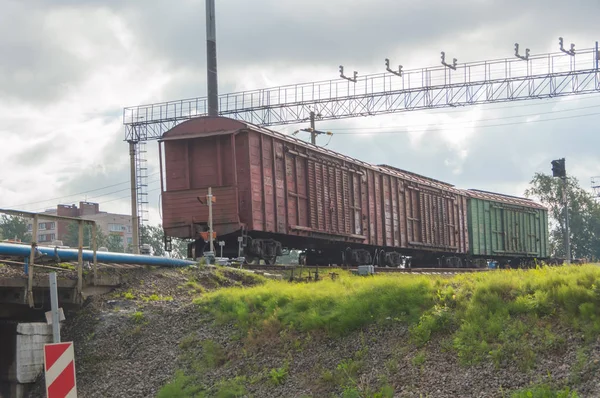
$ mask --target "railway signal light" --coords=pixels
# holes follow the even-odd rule
[[[565,159],[563,157],[562,159],[554,160],[551,162],[552,166],[553,177],[566,177]]]

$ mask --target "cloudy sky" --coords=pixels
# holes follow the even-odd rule
[[[0,206],[38,211],[62,203],[76,203],[81,200],[100,202],[102,210],[124,213],[130,212],[128,146],[124,139],[122,112],[128,106],[206,95],[205,5],[203,0],[147,1],[3,0],[0,5],[0,134],[3,150],[0,159]],[[600,34],[597,26],[600,4],[597,0],[575,0],[567,3],[554,0],[453,0],[354,0],[217,0],[217,41],[219,93],[338,78],[338,65],[345,65],[347,74],[357,69],[359,76],[383,71],[385,57],[409,70],[439,65],[440,50],[462,62],[513,57],[515,41],[535,54],[557,51],[559,35],[578,49],[593,47]],[[370,163],[385,163],[449,182],[463,188],[477,188],[522,196],[535,172],[550,172],[551,159],[567,158],[568,172],[577,177],[583,187],[589,188],[591,177],[600,175],[600,115],[600,95],[416,112],[338,121],[320,121],[317,127],[335,132],[327,147]],[[160,223],[157,143],[148,143],[151,224]],[[274,127],[286,133],[306,126]],[[483,125],[511,123],[507,126],[483,127]],[[570,117],[544,122],[540,119]],[[328,139],[319,137],[319,144],[326,144]]]

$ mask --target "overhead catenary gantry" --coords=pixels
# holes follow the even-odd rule
[[[580,95],[600,92],[600,55],[597,41],[594,47],[576,50],[573,43],[568,51],[563,47],[563,38],[559,38],[559,52],[532,55],[527,47],[523,55],[516,43],[514,57],[458,64],[456,57],[447,63],[445,52],[441,52],[441,66],[407,70],[400,65],[398,71],[390,69],[390,59],[385,59],[386,72],[360,77],[355,70],[352,77],[344,76],[344,67],[339,65],[340,79],[329,80],[223,94],[218,96],[218,114],[224,116],[261,126],[269,126],[302,123],[310,120],[311,113],[319,115],[319,120],[329,120],[397,113],[427,109],[450,108],[473,105]],[[144,161],[134,147],[141,143],[161,138],[164,133],[181,122],[208,114],[207,96],[187,99],[124,108],[125,140],[131,143],[136,175],[143,174]],[[138,181],[132,196],[139,197],[145,191],[145,183]]]

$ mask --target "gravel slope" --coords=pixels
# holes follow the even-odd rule
[[[583,345],[580,338],[565,331],[566,343],[561,350],[539,358],[535,369],[526,374],[517,370],[517,363],[507,363],[498,370],[491,363],[470,367],[461,366],[455,353],[446,349],[448,342],[437,337],[425,348],[418,350],[408,343],[408,331],[405,325],[393,322],[364,330],[339,339],[333,339],[317,334],[281,334],[267,328],[261,335],[247,339],[239,333],[233,325],[217,325],[191,303],[191,299],[204,289],[252,283],[252,279],[208,269],[187,270],[142,270],[129,273],[129,280],[114,293],[90,298],[77,314],[69,316],[63,332],[63,341],[75,341],[78,397],[155,397],[160,388],[173,378],[177,369],[201,375],[197,380],[207,387],[234,380],[246,390],[245,396],[262,397],[320,397],[341,396],[345,389],[360,393],[352,396],[369,396],[387,386],[396,397],[495,397],[510,396],[509,391],[527,386],[533,382],[548,382],[562,384],[575,381],[577,390],[581,397],[600,397],[600,378],[595,376],[599,368],[600,341],[587,348],[584,358],[577,350]],[[42,378],[30,397],[44,397],[44,386]],[[202,345],[208,341],[212,344],[212,352]],[[162,294],[157,298],[151,299],[152,294]]]

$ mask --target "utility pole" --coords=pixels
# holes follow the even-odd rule
[[[315,121],[316,117],[321,117],[321,114],[315,114],[315,112],[314,111],[310,111],[310,127],[308,128],[300,129],[293,132],[292,135],[295,135],[301,131],[309,132],[311,135],[311,144],[316,145],[316,139],[317,135],[322,134],[332,136],[333,134],[332,132],[328,131],[322,131],[316,130],[315,125]]]
[[[567,186],[567,181],[566,177],[562,177],[563,187],[563,196],[565,224],[565,236],[566,256],[566,260],[567,264],[571,264],[571,251],[570,244],[569,221],[568,203]]]
[[[310,127],[311,139],[311,143],[314,145],[316,145],[316,136],[317,134],[315,130],[315,115],[314,111],[311,111],[310,114]]]
[[[566,260],[567,264],[571,264],[571,252],[570,243],[569,222],[568,205],[567,184],[567,177],[566,173],[565,158],[560,159],[551,161],[552,167],[553,177],[557,177],[561,178],[562,182],[562,199],[564,210],[563,208],[564,215],[565,235],[564,240],[566,256]]]

